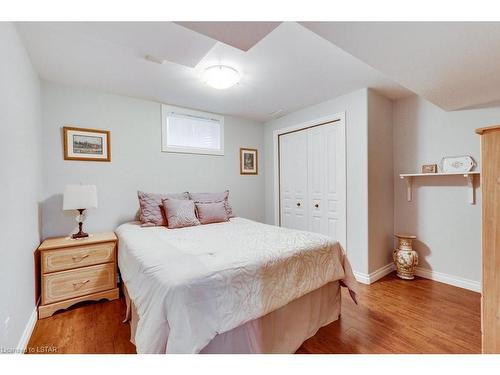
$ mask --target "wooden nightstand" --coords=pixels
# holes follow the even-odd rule
[[[38,309],[38,315],[39,319],[48,317],[58,310],[67,308],[76,303],[89,300],[96,300],[104,299],[113,300],[118,298],[116,254],[117,238],[113,232],[109,233],[94,234],[87,238],[75,240],[67,237],[51,238],[44,241],[39,247],[41,270],[41,303]]]

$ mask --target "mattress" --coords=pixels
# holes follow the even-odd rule
[[[199,353],[216,336],[264,316],[313,291],[331,282],[338,280],[352,289],[356,288],[351,268],[343,250],[337,242],[323,235],[287,229],[263,224],[241,218],[233,218],[228,222],[171,230],[162,227],[144,228],[135,222],[121,225],[116,231],[119,239],[118,261],[121,274],[139,317],[135,334],[135,342],[138,353]]]

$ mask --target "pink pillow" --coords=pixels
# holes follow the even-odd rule
[[[195,203],[191,200],[167,199],[162,200],[167,220],[169,230],[170,229],[180,228],[192,226],[200,225],[200,222],[197,218],[195,212]]]
[[[138,196],[140,208],[140,219],[142,226],[167,226],[167,220],[164,212],[163,211],[162,200],[171,198],[176,199],[189,200],[189,195],[187,192],[170,194],[155,194],[138,191]]]
[[[224,205],[228,218],[234,217],[231,206],[228,201],[229,189],[225,191],[220,193],[189,193],[190,199],[194,200],[196,204],[197,203],[208,203],[219,202],[223,201]]]
[[[196,203],[196,208],[199,220],[203,224],[208,224],[213,223],[224,222],[228,221],[228,217],[225,206],[224,201],[219,202],[205,203]]]

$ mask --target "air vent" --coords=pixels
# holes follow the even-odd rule
[[[283,117],[285,115],[285,111],[282,109],[280,109],[273,112],[268,114],[268,115],[274,119],[277,119]]]
[[[162,64],[166,62],[166,60],[150,55],[146,55],[145,58],[147,60],[158,64]]]

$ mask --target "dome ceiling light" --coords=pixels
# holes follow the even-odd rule
[[[217,65],[206,68],[203,74],[203,79],[205,83],[212,87],[220,90],[229,88],[233,86],[239,82],[241,77],[238,71],[231,67],[223,65]]]

